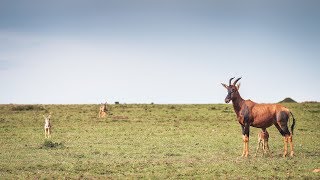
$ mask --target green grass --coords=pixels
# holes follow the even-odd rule
[[[70,178],[74,179],[83,178],[94,179],[101,178],[124,179],[122,178],[135,179],[141,178],[148,179],[244,179],[320,179],[320,174],[311,171],[320,167],[320,120],[320,104],[316,103],[305,104],[285,104],[294,114],[297,121],[294,134],[295,152],[295,157],[282,158],[283,146],[283,139],[274,126],[269,128],[270,137],[269,142],[272,157],[263,157],[260,153],[256,159],[253,155],[257,146],[257,133],[261,130],[254,128],[250,128],[250,158],[241,158],[242,148],[242,140],[241,129],[237,121],[231,105],[111,105],[110,110],[111,115],[103,119],[97,118],[99,105],[39,105],[24,107],[19,107],[12,105],[0,105],[0,179],[55,179]],[[44,137],[44,120],[42,116],[51,112],[53,128],[52,138],[47,141]]]

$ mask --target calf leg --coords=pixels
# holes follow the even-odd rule
[[[262,143],[262,144],[263,154],[267,153],[266,152],[266,142],[263,138]]]
[[[256,150],[255,157],[256,157],[261,145],[261,140],[259,134],[258,135],[258,145]]]
[[[266,149],[265,153],[269,155],[270,157],[271,155],[269,148],[268,141],[267,139],[265,142],[265,149]]]
[[[266,141],[266,146],[267,152],[270,152],[269,145],[268,146],[268,141]]]
[[[263,129],[263,133],[262,137],[263,135],[262,141],[263,139],[263,145],[264,155],[268,153],[269,152],[269,148],[268,144],[269,134],[266,129]]]

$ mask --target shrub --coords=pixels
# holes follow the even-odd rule
[[[59,148],[63,148],[65,147],[62,142],[59,143],[51,141],[52,140],[45,140],[44,142],[40,147],[40,149],[46,149]]]
[[[214,105],[213,107],[209,107],[208,110],[217,110],[217,109]]]
[[[38,105],[15,105],[10,109],[13,111],[41,111],[46,109],[42,106]]]

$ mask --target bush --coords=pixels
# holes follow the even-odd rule
[[[40,147],[40,149],[46,149],[59,148],[63,148],[65,147],[62,142],[59,143],[51,141],[52,140],[45,140],[44,142]]]
[[[218,109],[214,106],[212,107],[208,107],[208,110],[216,110]]]
[[[12,107],[11,110],[14,111],[41,111],[46,109],[42,106],[38,105],[16,105]]]

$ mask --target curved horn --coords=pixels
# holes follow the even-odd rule
[[[233,84],[233,85],[237,85],[235,84],[243,77],[239,77],[241,78],[236,79]]]
[[[231,81],[236,77],[232,77],[234,78],[230,78],[229,83],[229,87],[231,85]]]

